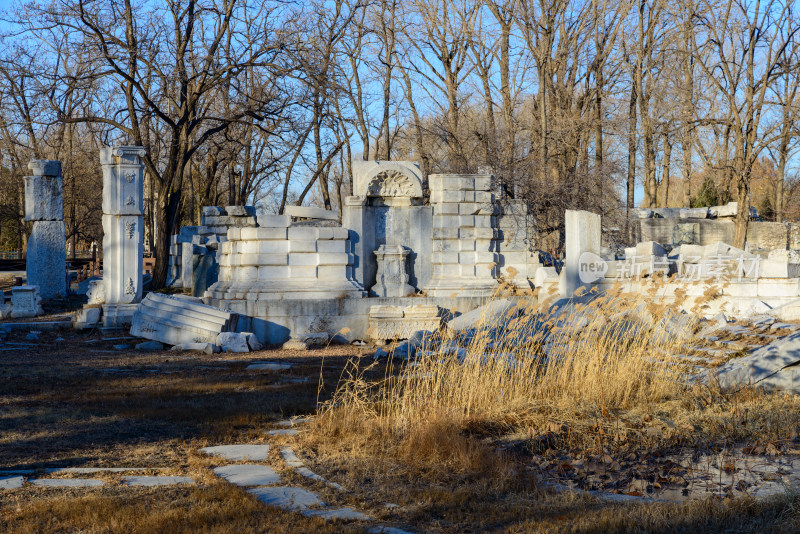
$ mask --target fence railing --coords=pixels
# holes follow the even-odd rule
[[[9,250],[7,251],[0,251],[0,260],[20,260],[25,258],[23,251],[17,250]],[[66,254],[67,259],[90,259],[94,256],[92,250],[78,250],[74,252],[67,251]]]

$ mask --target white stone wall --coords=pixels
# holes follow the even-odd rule
[[[432,230],[433,250],[432,259],[433,275],[425,290],[429,296],[486,296],[496,289],[499,260],[497,244],[498,235],[494,214],[496,197],[492,191],[492,175],[450,175],[440,174],[429,176],[433,214],[433,226]]]
[[[347,229],[335,226],[316,226],[312,225],[292,226],[290,215],[264,217],[259,221],[272,226],[229,228],[226,242],[221,244],[219,281],[208,290],[206,296],[213,299],[301,299],[359,297],[363,296],[363,288],[353,280],[353,257]]]

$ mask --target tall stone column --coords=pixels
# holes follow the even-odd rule
[[[44,160],[31,160],[28,165],[34,176],[25,176],[25,221],[33,221],[32,233],[28,242],[26,258],[27,284],[31,286],[38,286],[41,298],[46,299],[67,296],[66,257],[66,244],[65,227],[63,221],[62,173],[60,161]]]
[[[144,148],[136,146],[118,146],[100,149],[100,157],[103,174],[103,273],[105,300],[103,308],[103,321],[106,328],[131,325],[132,317],[142,296],[142,278],[144,243],[143,220],[143,164],[141,159],[145,154]]]

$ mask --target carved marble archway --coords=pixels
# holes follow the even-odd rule
[[[353,168],[354,178],[354,194],[362,197],[405,198],[421,198],[423,194],[422,189],[422,177],[418,164],[412,162],[372,161],[370,162],[354,162]]]

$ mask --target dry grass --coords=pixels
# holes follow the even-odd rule
[[[320,405],[319,416],[305,442],[330,471],[344,473],[392,501],[427,503],[419,508],[419,521],[436,531],[423,515],[453,513],[452,524],[442,531],[464,529],[474,521],[493,531],[496,524],[511,532],[599,532],[644,530],[652,532],[715,531],[765,531],[780,525],[784,532],[796,527],[796,496],[765,503],[746,498],[721,501],[693,501],[682,504],[600,505],[542,493],[527,466],[533,455],[556,463],[573,458],[620,460],[628,455],[645,464],[651,455],[665,455],[687,449],[716,450],[737,444],[769,444],[792,452],[800,425],[800,402],[795,396],[763,393],[746,388],[732,395],[711,386],[688,386],[677,356],[696,340],[698,323],[683,313],[615,292],[599,297],[590,296],[556,311],[552,302],[522,305],[498,324],[480,329],[472,336],[438,332],[439,347],[394,368],[390,361],[381,380],[365,378],[378,364],[356,359],[347,367],[331,400]],[[562,509],[562,514],[541,514],[545,502],[547,510]],[[486,509],[502,505],[504,513]],[[449,487],[447,498],[439,493]]]

